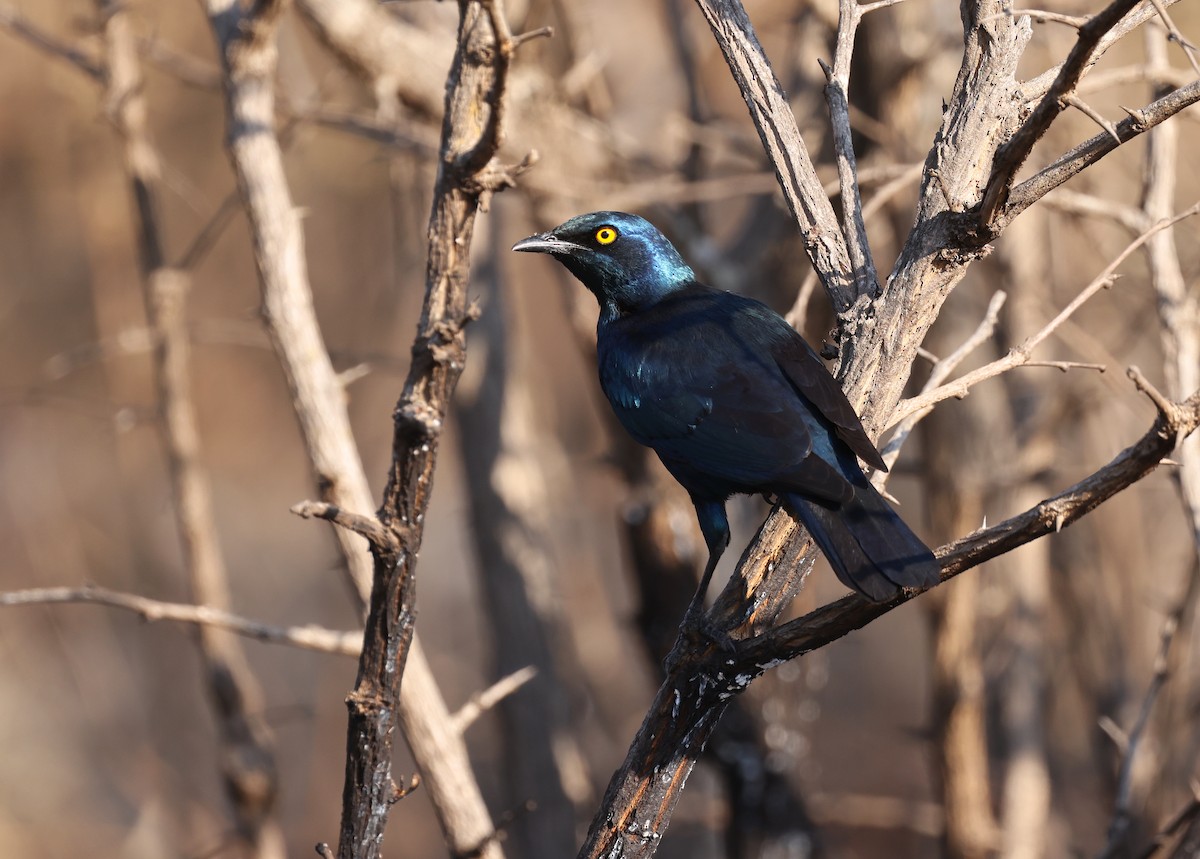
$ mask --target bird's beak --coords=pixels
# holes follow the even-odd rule
[[[561,255],[584,249],[573,243],[560,239],[552,233],[547,233],[536,234],[521,240],[512,246],[512,251],[523,252],[536,252]]]

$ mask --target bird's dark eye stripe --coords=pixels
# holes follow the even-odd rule
[[[610,226],[603,226],[596,231],[595,236],[595,240],[602,245],[608,245],[613,243],[618,236],[616,229]]]

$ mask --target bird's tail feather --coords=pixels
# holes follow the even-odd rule
[[[829,561],[839,581],[872,601],[883,602],[895,597],[902,587],[929,588],[940,580],[940,568],[932,553],[866,479],[854,480],[854,498],[838,508],[827,507],[790,493],[785,496],[789,506],[805,526]]]

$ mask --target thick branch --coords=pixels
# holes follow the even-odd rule
[[[482,197],[497,189],[491,180],[499,171],[488,168],[501,141],[505,92],[513,45],[499,0],[476,2],[461,0],[458,44],[448,80],[442,134],[440,167],[428,232],[430,241],[425,297],[409,374],[394,414],[393,458],[378,519],[398,538],[398,551],[374,549],[375,575],[356,686],[349,699],[349,720],[339,859],[372,859],[380,855],[384,828],[393,796],[391,769],[394,717],[415,619],[415,562],[420,546],[441,435],[451,396],[465,362],[464,328],[476,311],[468,305],[466,291],[473,223]],[[487,816],[474,815],[444,827],[453,854],[476,852],[487,859],[503,856]],[[455,789],[475,793],[470,808],[483,807],[476,784],[469,779]],[[426,772],[427,782],[435,782],[441,771]],[[435,804],[443,793],[434,791]]]

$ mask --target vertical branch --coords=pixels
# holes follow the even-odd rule
[[[374,506],[351,432],[343,393],[325,351],[315,316],[304,253],[300,218],[288,191],[279,144],[275,134],[272,83],[277,54],[268,34],[279,4],[260,4],[250,19],[233,0],[207,0],[206,9],[220,50],[227,98],[229,149],[253,233],[255,257],[262,289],[265,322],[288,382],[319,489],[325,500],[356,513]],[[418,642],[414,637],[399,702],[397,714],[447,838],[452,845],[478,847],[494,829],[471,770],[464,742],[452,726],[450,715]],[[363,540],[338,528],[335,533],[360,603],[365,606],[371,598],[374,562]],[[371,18],[369,4],[325,4],[320,7],[337,18],[323,34],[333,41],[359,26],[380,31],[391,18]],[[379,798],[391,789],[390,778],[374,780]],[[386,809],[376,804],[381,813],[369,822],[380,827]],[[389,80],[399,88],[405,82],[393,75]],[[393,597],[400,599],[400,588],[393,588]],[[379,40],[362,42],[380,48]],[[376,713],[384,719],[389,710]]]
[[[1200,288],[1193,284],[1190,289],[1181,269],[1174,230],[1164,230],[1151,237],[1145,246],[1151,283],[1156,298],[1168,396],[1174,396],[1187,385],[1200,386]],[[1137,788],[1143,799],[1150,795],[1161,802],[1178,790],[1189,776],[1192,762],[1182,755],[1161,754],[1161,766],[1145,766],[1148,749],[1178,750],[1190,731],[1191,703],[1196,688],[1184,680],[1194,675],[1195,657],[1193,649],[1175,647],[1170,670],[1179,680],[1167,691],[1163,717],[1153,726],[1159,742],[1147,742],[1138,770]],[[1174,473],[1192,542],[1192,554],[1171,617],[1179,627],[1178,637],[1186,641],[1193,631],[1200,572],[1200,439],[1190,437],[1182,439],[1174,458],[1179,464]],[[1156,221],[1173,208],[1178,175],[1179,132],[1174,123],[1165,123],[1148,133],[1142,207],[1147,220]],[[1170,71],[1167,31],[1154,25],[1144,33],[1148,73],[1152,76]],[[1156,86],[1154,96],[1163,96],[1165,87]]]
[[[341,508],[359,513],[368,508],[371,496],[358,456],[344,403],[344,393],[325,348],[313,306],[300,213],[291,197],[275,127],[274,77],[278,54],[271,34],[284,0],[255,4],[253,14],[242,12],[236,0],[206,0],[208,15],[218,43],[227,98],[228,147],[250,223],[262,297],[262,311],[267,331],[288,383],[321,498]],[[352,587],[363,604],[368,600],[372,582],[371,561],[358,537],[343,528],[333,530],[347,564]]]
[[[439,168],[428,232],[430,239],[425,298],[406,383],[394,413],[393,458],[378,518],[395,536],[395,545],[374,545],[375,577],[356,686],[348,701],[349,720],[339,859],[362,859],[379,856],[388,809],[395,796],[391,767],[394,715],[411,640],[414,617],[415,562],[420,548],[441,435],[452,392],[466,362],[464,328],[477,311],[467,303],[469,253],[476,214],[485,196],[511,182],[511,176],[491,164],[501,141],[505,86],[514,43],[504,20],[500,0],[483,1],[461,0],[457,47],[448,78]],[[476,819],[447,831],[452,853],[501,857],[490,822]]]
[[[1004,586],[1009,598],[1009,614],[1002,627],[1003,643],[1008,653],[1007,669],[999,680],[999,729],[1004,755],[1000,802],[1002,859],[1035,859],[1053,852],[1047,847],[1051,808],[1051,779],[1046,747],[1047,641],[1051,565],[1049,545],[1043,541],[1024,546],[1003,561]],[[1048,284],[1053,284],[1053,254],[1045,212],[1037,209],[1011,225],[997,253],[1001,280],[1013,286],[1013,300],[1007,304],[1009,329],[1019,332],[1036,329]],[[1004,475],[1000,462],[1020,462],[1022,456],[1052,444],[1035,411],[1021,404],[1054,400],[1048,377],[1007,374],[1003,378],[1006,403],[990,425],[999,432],[993,474]],[[992,480],[1006,508],[1021,509],[1052,492],[1052,487],[1039,469],[1030,474]]]
[[[1146,250],[1152,284],[1157,298],[1168,396],[1181,396],[1181,392],[1200,387],[1200,291],[1194,286],[1189,290],[1180,266],[1173,229],[1159,231],[1146,242]],[[1178,130],[1174,124],[1166,123],[1149,132],[1142,208],[1151,224],[1169,216],[1174,207],[1174,195],[1177,185]],[[1200,557],[1200,439],[1193,437],[1183,441],[1176,457],[1180,464],[1178,475],[1186,514],[1190,522],[1194,549]],[[1167,42],[1161,30],[1156,27],[1146,33],[1147,61],[1151,71],[1169,68],[1166,57]],[[1153,95],[1161,98],[1169,88],[1162,88]]]
[[[186,294],[190,283],[186,273],[167,267],[158,209],[160,163],[146,128],[146,105],[134,38],[125,10],[114,0],[99,0],[107,59],[106,108],[121,138],[136,209],[139,236],[140,266],[146,294],[147,316],[155,345],[155,377],[163,420],[161,426],[172,484],[187,576],[193,599],[202,606],[226,610],[230,603],[227,575],[217,536],[208,481],[201,463],[198,425],[191,394],[189,336],[186,323]],[[283,837],[275,815],[277,772],[269,729],[262,720],[262,694],[235,634],[207,625],[198,625],[198,642],[220,739],[220,759],[225,791],[235,810],[239,837],[245,840],[259,859],[285,856]]]
[[[865,9],[855,0],[839,0],[839,18],[834,63],[832,67],[822,64],[827,80],[825,92],[829,107],[835,156],[841,192],[842,226],[855,286],[855,296],[877,297],[879,289],[878,276],[870,248],[863,216],[848,102],[849,83],[855,37]]]

